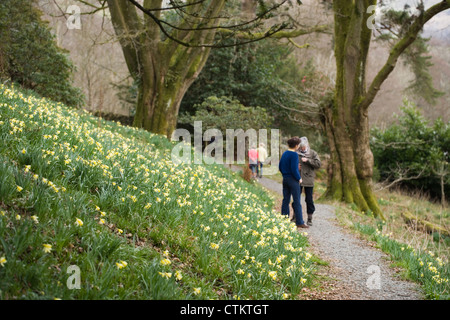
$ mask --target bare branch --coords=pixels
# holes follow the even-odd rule
[[[413,176],[407,176],[411,169],[402,169],[398,164],[398,168],[394,171],[392,173],[384,182],[380,183],[380,187],[377,190],[379,191],[384,189],[388,189],[402,182],[412,180],[416,180],[422,177],[427,168],[425,165],[422,169],[417,175]],[[399,177],[389,183],[388,182],[391,178],[393,175]]]

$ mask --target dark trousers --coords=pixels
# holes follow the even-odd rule
[[[262,176],[263,163],[259,161],[258,160],[257,171],[257,176],[261,178]]]
[[[304,189],[305,196],[305,200],[307,207],[307,214],[312,214],[315,212],[315,208],[313,198],[313,187],[301,187],[301,192],[303,191],[302,189]]]
[[[281,212],[282,210],[282,215],[286,215],[289,216],[289,206],[291,195],[293,199],[293,203],[292,205],[296,221],[296,225],[303,225],[304,223],[302,212],[301,202],[300,201],[301,189],[298,181],[291,177],[283,178],[283,198]]]

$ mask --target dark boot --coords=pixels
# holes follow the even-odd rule
[[[313,214],[308,214],[307,224],[308,226],[312,226],[312,220]]]

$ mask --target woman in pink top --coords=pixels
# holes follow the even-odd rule
[[[249,158],[249,168],[251,169],[253,178],[256,179],[256,175],[258,160],[258,152],[254,145],[249,150],[248,154]]]

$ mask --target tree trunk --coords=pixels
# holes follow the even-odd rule
[[[356,204],[362,212],[371,212],[377,217],[384,218],[372,191],[373,157],[369,143],[369,126],[367,110],[361,108],[360,103],[366,91],[365,74],[368,53],[371,37],[371,31],[366,26],[367,16],[366,7],[377,2],[360,0],[355,1],[337,0],[334,2],[335,20],[335,54],[337,71],[335,95],[332,103],[325,107],[325,126],[331,153],[331,166],[329,170],[329,178],[326,196],[347,202]]]
[[[163,39],[159,25],[149,16],[145,14],[142,20],[138,15],[135,6],[128,1],[116,0],[107,0],[113,24],[124,54],[124,57],[131,75],[139,83],[136,111],[133,125],[157,133],[170,137],[176,127],[179,108],[182,98],[189,87],[197,77],[205,64],[211,48],[196,46],[185,46],[169,37]],[[224,5],[225,0],[214,0],[209,2],[194,4],[187,7],[186,12],[191,15],[191,19],[180,23],[180,29],[172,30],[172,36],[182,41],[195,44],[210,43],[213,39],[217,31],[214,27],[218,22],[218,17]],[[143,9],[158,8],[162,6],[162,0],[144,1]],[[203,13],[197,18],[192,18],[196,11],[203,8]],[[157,10],[152,14],[158,19],[162,12]],[[196,31],[194,27],[202,25],[202,30]]]
[[[329,117],[330,110],[327,110],[326,124],[325,126],[330,149],[331,157],[328,170],[328,185],[325,197],[356,204],[359,209],[364,212],[372,212],[375,217],[384,218],[372,191],[373,160],[373,156],[369,147],[365,144],[361,144],[361,138],[350,133],[355,132],[369,133],[367,122],[355,123],[351,126],[347,125],[338,114],[334,114],[331,118]]]
[[[209,54],[210,48],[191,48],[179,47],[180,52],[170,56],[170,61],[164,56],[164,51],[157,54],[153,53],[150,59],[151,63],[151,67],[143,65],[141,71],[142,75],[139,81],[138,99],[137,103],[136,112],[133,125],[155,133],[162,134],[170,137],[177,124],[177,117],[181,101],[187,90],[197,77],[205,64]]]
[[[365,212],[369,210],[377,217],[384,218],[375,198],[372,188],[373,164],[373,155],[370,149],[369,138],[368,109],[383,83],[393,70],[400,56],[415,40],[425,24],[436,15],[450,8],[450,0],[444,0],[432,6],[417,16],[404,35],[393,47],[385,64],[376,75],[367,89],[366,86],[366,66],[372,33],[367,24],[371,14],[366,11],[371,6],[377,4],[376,0],[336,0],[332,3],[335,16],[335,45],[334,49],[337,69],[335,95],[332,103],[325,106],[324,115],[324,126],[327,133],[331,154],[331,166],[329,170],[328,188],[325,196],[356,204],[360,210]]]

